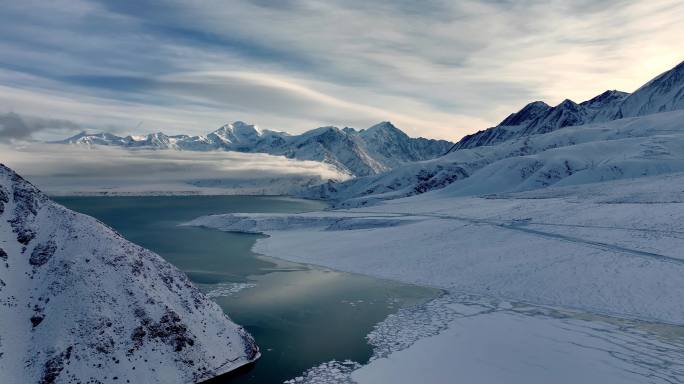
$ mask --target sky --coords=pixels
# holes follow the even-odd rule
[[[205,134],[226,123],[241,119],[262,128],[297,133],[327,125],[363,128],[388,119],[412,136],[457,140],[464,135],[496,124],[534,99],[556,104],[567,98],[580,102],[611,88],[632,92],[640,85],[684,60],[684,4],[681,0],[635,1],[614,0],[542,1],[533,0],[447,1],[384,1],[350,0],[328,1],[260,0],[206,1],[144,0],[0,0],[0,142],[59,139],[80,131],[141,134],[151,132]]]

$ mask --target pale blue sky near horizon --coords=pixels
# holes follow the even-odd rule
[[[629,92],[684,59],[684,1],[506,1],[268,1],[264,0],[187,2],[172,0],[146,1],[66,0],[21,2],[0,0],[0,140],[46,139],[63,137],[81,130],[139,134],[150,132],[204,134],[229,121],[244,120],[263,128],[298,133],[322,125],[365,127],[389,119],[410,135],[458,140],[461,136],[491,126],[531,101],[542,100],[554,105],[567,98],[580,102],[611,88]]]

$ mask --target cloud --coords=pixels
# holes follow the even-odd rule
[[[60,130],[58,131],[80,129],[79,125],[73,122],[67,120],[49,119],[45,119],[33,117],[25,117],[13,112],[0,114],[0,141],[10,141],[20,139],[29,139],[34,133],[46,130]]]
[[[580,102],[608,89],[632,90],[683,59],[684,3],[675,0],[651,1],[502,1],[359,1],[234,1],[228,6],[222,1],[187,2],[178,0],[142,1],[57,0],[51,2],[5,3],[0,21],[0,105],[24,114],[71,120],[90,127],[115,126],[129,130],[144,122],[137,133],[152,131],[204,133],[230,120],[246,120],[270,129],[298,132],[325,124],[366,127],[380,120],[392,120],[410,134],[453,139],[494,124],[529,101],[542,99],[553,105],[568,97]]]
[[[329,165],[317,162],[296,160],[263,154],[253,154],[233,152],[187,152],[179,151],[127,150],[118,148],[98,147],[88,148],[68,145],[46,144],[31,144],[19,146],[0,145],[0,162],[10,167],[45,191],[52,194],[95,193],[105,192],[114,193],[212,193],[225,194],[248,193],[284,194],[303,186],[332,179],[342,180],[348,178]]]

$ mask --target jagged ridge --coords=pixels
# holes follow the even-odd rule
[[[265,153],[303,160],[309,160],[325,162],[333,165],[343,172],[356,176],[372,175],[386,171],[407,162],[431,159],[443,154],[454,144],[447,141],[418,138],[411,138],[389,122],[383,122],[367,129],[358,131],[352,128],[322,127],[297,135],[289,135],[285,133],[268,130],[259,130],[256,126],[238,121],[225,125],[205,136],[192,136],[184,135],[168,136],[162,133],[149,134],[142,137],[121,137],[107,133],[89,134],[84,132],[54,143],[84,145],[105,145],[129,148],[172,149],[195,151],[211,151],[215,150]]]
[[[464,137],[455,146],[451,150],[471,148],[488,145],[494,145],[510,139],[549,132],[566,127],[614,120],[629,117],[643,116],[655,113],[684,109],[684,61],[672,69],[658,76],[641,87],[632,94],[615,90],[606,91],[595,97],[579,104],[567,99],[556,106],[552,107],[540,101],[536,101],[525,106],[520,111],[509,116],[496,126]]]

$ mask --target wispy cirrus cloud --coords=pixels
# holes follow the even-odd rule
[[[411,134],[456,139],[462,135],[491,125],[529,101],[541,99],[553,104],[567,97],[580,101],[611,88],[629,91],[684,59],[684,21],[681,17],[684,7],[680,1],[506,1],[281,1],[155,1],[57,0],[52,2],[12,3],[3,5],[0,21],[0,110],[72,121],[93,129],[115,126],[124,131],[140,125],[140,132],[155,131],[203,133],[227,121],[237,119],[254,122],[265,128],[297,132],[327,124],[364,127],[380,120],[391,120]]]

